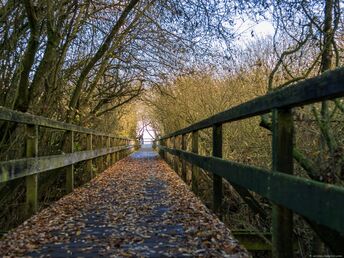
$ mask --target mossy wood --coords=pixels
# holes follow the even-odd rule
[[[74,189],[74,163],[76,162],[73,162],[73,163],[65,168],[66,172],[66,192],[69,193],[73,191]],[[66,152],[69,153],[73,153],[74,151],[74,132],[72,131],[68,131],[67,135],[68,141],[69,139],[68,144],[66,147]]]
[[[191,183],[192,191],[198,194],[199,191],[198,186],[199,170],[195,164],[193,163],[191,163],[191,175],[192,181]],[[194,131],[193,133],[192,131],[192,152],[197,154],[199,150],[199,135],[198,131]]]
[[[37,174],[32,174],[34,175],[27,176],[25,180],[26,182],[26,211],[27,215],[36,213],[38,209],[38,178]],[[38,126],[28,125],[26,127],[26,157],[29,158],[33,157],[37,157],[38,153]]]
[[[26,124],[26,140],[25,144],[26,154],[26,158],[0,162],[0,184],[18,178],[25,177],[26,183],[26,212],[28,217],[38,211],[38,174],[44,172],[64,167],[66,179],[66,193],[72,192],[74,188],[74,164],[83,161],[87,161],[85,169],[88,181],[94,176],[93,161],[96,158],[102,161],[98,168],[103,170],[112,163],[111,156],[115,156],[114,160],[124,157],[129,153],[127,150],[132,150],[134,146],[131,144],[132,140],[115,136],[110,134],[105,134],[91,129],[52,120],[47,118],[19,112],[2,107],[0,107],[0,120],[9,122]],[[40,127],[46,127],[65,131],[65,142],[63,149],[66,154],[38,157],[38,133]],[[74,132],[87,134],[86,139],[87,150],[75,152]],[[94,150],[93,145],[93,137],[97,137],[101,138],[100,144]],[[118,144],[116,146],[112,146],[111,141]]]
[[[16,111],[0,106],[0,120],[25,124],[30,125],[34,125],[51,128],[61,130],[72,131],[82,133],[91,134],[99,136],[108,136],[119,139],[130,140],[130,139],[119,137],[115,135],[103,133],[99,132],[99,131],[83,127],[72,124],[62,122],[39,116],[33,115],[28,113],[24,113]]]
[[[215,174],[213,174],[213,209],[216,214],[221,217],[222,215],[221,210],[223,195],[223,190],[222,177],[219,176]],[[222,158],[222,139],[223,135],[222,130],[222,125],[214,125],[212,134],[213,138],[213,156],[215,157]]]
[[[93,163],[92,159],[88,159],[86,163],[86,170],[88,174],[88,178],[89,180],[93,178],[94,175],[93,170]],[[88,134],[86,140],[86,146],[88,150],[92,151],[93,149],[93,138],[92,134]]]
[[[186,183],[187,179],[187,175],[186,162],[184,159],[181,159],[182,166],[181,169],[181,174],[182,178]],[[186,134],[184,134],[183,133],[182,138],[181,142],[182,140],[181,146],[182,150],[186,150],[187,146],[186,138]]]
[[[271,233],[267,232],[259,232],[243,230],[231,230],[234,236],[240,243],[242,245],[249,251],[270,251],[272,250],[271,239]],[[293,244],[294,250],[296,246],[297,248],[297,244],[294,240],[294,246]]]
[[[293,253],[292,246],[292,211],[302,215],[314,230],[335,254],[344,254],[344,248],[342,244],[344,240],[344,209],[340,209],[344,202],[344,188],[291,175],[293,168],[293,154],[295,158],[295,150],[293,150],[293,127],[292,108],[344,96],[344,67],[335,70],[326,72],[319,76],[299,82],[292,86],[275,91],[267,95],[259,97],[232,108],[160,138],[159,152],[164,158],[167,152],[177,156],[190,163],[194,167],[199,167],[214,174],[214,200],[218,203],[214,207],[218,206],[220,189],[219,178],[223,177],[231,183],[233,187],[240,195],[254,212],[266,218],[266,215],[254,198],[248,198],[244,196],[252,196],[249,191],[253,191],[270,200],[273,204],[273,221],[272,225],[273,241],[273,257],[292,257]],[[219,145],[221,141],[219,129],[224,123],[235,121],[272,112],[276,115],[273,133],[273,167],[272,171],[221,159],[221,155],[217,155],[220,149]],[[167,148],[163,143],[171,138],[190,133],[198,135],[199,130],[213,127],[213,156],[219,157],[206,157],[199,155],[194,150],[194,138],[192,142],[193,148],[191,152],[174,148]],[[197,177],[192,177],[192,188],[197,194]]]
[[[273,146],[272,156],[273,165],[272,170],[292,175],[293,173],[293,136],[294,132],[293,123],[293,119],[291,109],[282,109],[278,110],[274,110],[273,115]],[[279,204],[272,204],[272,256],[278,258],[288,258],[293,257],[293,215],[291,210]]]
[[[59,155],[55,155],[32,158],[30,158],[0,162],[0,168],[1,174],[0,179],[0,183],[12,180],[18,178],[36,174],[67,166],[83,161],[92,159],[116,152],[127,150],[133,148],[133,146],[123,146],[107,148],[97,149],[98,150],[82,151]]]
[[[214,157],[204,156],[189,152],[165,147],[158,145],[159,148],[174,155],[180,156],[188,162],[224,178],[229,181],[255,192],[275,203],[290,209],[299,214],[319,224],[324,225],[344,235],[344,209],[338,209],[344,204],[344,188],[311,180],[282,173],[276,171],[272,172],[268,170],[238,163]]]

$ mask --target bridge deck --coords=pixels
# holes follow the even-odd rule
[[[182,181],[156,154],[148,149],[143,149],[111,167],[84,186],[77,189],[73,192],[39,213],[14,230],[8,233],[0,243],[0,255],[70,257],[120,256],[167,257],[201,256],[226,257],[248,257],[246,251],[240,247],[231,235],[230,231],[199,201]]]

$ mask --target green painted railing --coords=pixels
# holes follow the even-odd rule
[[[251,202],[249,206],[254,208],[256,213],[263,214],[265,210],[260,210],[250,198],[251,195],[248,190],[253,191],[266,198],[272,202],[272,233],[273,257],[293,257],[293,223],[292,212],[299,213],[319,235],[324,242],[331,248],[334,253],[344,254],[344,188],[299,177],[293,175],[293,122],[292,109],[298,107],[324,100],[329,100],[344,96],[344,67],[328,72],[320,76],[302,81],[293,86],[281,89],[239,105],[163,137],[159,139],[159,151],[162,157],[166,159],[166,152],[174,155],[173,167],[178,171],[178,156],[181,160],[181,177],[186,181],[186,161],[192,165],[192,189],[197,193],[198,189],[197,180],[198,167],[213,173],[213,210],[219,214],[223,196],[222,179],[226,179],[246,202]],[[274,116],[272,149],[273,153],[272,158],[273,167],[272,171],[222,159],[222,124],[265,114],[271,112]],[[199,131],[207,128],[212,128],[213,134],[213,156],[202,156],[198,154],[198,135]],[[186,151],[187,133],[192,135],[192,152]]]
[[[26,193],[27,213],[31,214],[36,212],[38,208],[38,174],[64,167],[66,175],[66,189],[67,193],[73,191],[74,187],[74,165],[79,162],[86,161],[86,165],[84,171],[88,178],[94,177],[93,159],[103,157],[102,168],[110,165],[129,154],[134,148],[134,140],[115,136],[116,135],[102,133],[95,130],[53,120],[43,117],[14,111],[0,106],[0,121],[12,122],[26,125],[26,140],[25,144],[26,154],[26,158],[0,162],[0,183],[4,183],[18,178],[25,177],[26,181]],[[66,133],[65,137],[66,141],[64,150],[66,153],[58,155],[42,156],[38,157],[39,135],[39,127],[56,129]],[[74,133],[86,134],[86,140],[87,150],[83,151],[75,151]],[[94,140],[97,136],[102,144],[101,148],[94,149]]]

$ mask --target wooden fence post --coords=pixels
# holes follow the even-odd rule
[[[169,155],[168,151],[164,151],[164,156],[165,162],[169,164]],[[167,138],[165,139],[164,140],[164,146],[168,148],[169,147],[168,143],[169,145],[169,139]]]
[[[170,167],[173,167],[173,157],[175,156],[170,153],[168,153],[169,157],[169,163]],[[172,138],[170,138],[172,137],[168,138],[168,146],[169,148],[173,148]]]
[[[125,156],[125,150],[123,149],[121,152],[121,158],[122,160]],[[126,140],[124,139],[122,139],[122,147],[124,148],[125,147],[126,143]]]
[[[118,154],[119,153],[118,155],[120,156],[118,156],[120,161],[122,158],[122,150],[119,150]],[[119,143],[120,148],[124,147],[123,146],[123,140],[121,139],[120,138]]]
[[[122,155],[122,151],[120,149],[118,152],[118,160],[121,160],[122,156],[120,155]],[[122,145],[122,139],[119,139],[119,146],[121,149]]]
[[[103,172],[106,166],[106,155],[102,155],[101,158],[101,172]],[[106,145],[104,142],[104,137],[105,136],[101,135],[101,144],[100,148],[103,149]]]
[[[121,158],[122,160],[125,156],[125,150],[122,150],[121,153]],[[122,139],[122,147],[125,147],[126,143],[125,139]]]
[[[119,161],[119,153],[118,149],[115,153],[115,158],[116,162]],[[116,138],[115,144],[117,148],[118,147],[120,146],[120,143],[119,139]]]
[[[165,160],[168,165],[170,165],[169,160],[169,152],[167,151],[165,151],[164,156],[165,156]],[[169,138],[166,138],[164,141],[164,146],[168,148],[170,147],[169,144]]]
[[[165,161],[166,163],[167,161],[167,151],[163,150],[162,153],[162,157]],[[166,143],[167,145],[167,140],[165,139],[162,140],[162,144],[164,147],[168,147],[167,146]]]
[[[96,167],[95,175],[99,174],[101,169],[100,164],[101,164],[100,160],[101,162],[101,157],[98,157],[94,159]],[[96,149],[99,149],[101,144],[100,143],[100,136],[98,135],[94,136],[96,137],[96,139],[95,143]]]
[[[181,171],[182,169],[181,174],[182,178],[184,181],[185,183],[187,180],[187,174],[186,167],[186,163],[185,159],[182,159],[182,166]],[[182,137],[182,144],[181,142],[182,146],[181,147],[183,151],[186,151],[187,147],[186,140],[186,134],[183,134]]]
[[[169,159],[169,155],[170,155],[168,151],[166,151],[164,155],[165,155],[165,160],[168,165],[170,165]],[[169,148],[170,147],[169,144],[169,138],[166,138],[164,141],[166,147]]]
[[[160,147],[158,151],[160,157],[163,159],[164,158],[163,155],[163,151]],[[158,142],[159,140],[158,145],[163,146],[163,140],[159,139]]]
[[[223,190],[222,177],[215,174],[213,174],[213,209],[216,214],[220,217],[221,217],[221,210],[223,195]],[[216,157],[222,158],[222,140],[223,136],[222,131],[222,124],[218,124],[220,125],[214,125],[213,128],[213,156]]]
[[[273,144],[272,148],[273,152],[273,171],[276,171],[289,174],[293,174],[293,158],[292,154],[293,144],[293,120],[292,113],[290,109],[273,110]],[[280,258],[286,258],[293,257],[293,216],[292,211],[277,204],[273,204],[272,211],[272,245],[273,243],[272,251],[273,257]]]
[[[116,161],[115,152],[112,152],[111,155],[111,164],[114,164]],[[111,139],[111,147],[115,147],[115,139],[113,136]]]
[[[167,152],[164,150],[162,150],[162,157],[166,162],[167,160]],[[163,145],[161,146],[167,147],[166,144],[166,139],[163,139],[161,144]]]
[[[192,191],[196,194],[198,194],[198,190],[199,169],[198,167],[192,164],[192,183],[191,181],[192,187]],[[192,134],[192,152],[196,154],[198,154],[199,148],[198,144],[199,140],[199,132],[197,131],[193,131]]]
[[[122,158],[125,158],[126,156],[126,149],[124,149],[122,152]],[[127,146],[127,141],[125,138],[123,141],[123,147],[125,148]]]
[[[72,164],[66,168],[66,192],[69,193],[73,191],[74,187],[74,165]],[[67,134],[70,141],[69,145],[67,147],[66,151],[70,153],[73,153],[74,151],[74,133],[73,131],[69,131]]]
[[[29,215],[36,213],[38,209],[38,174],[36,174],[32,175],[26,176],[26,214]],[[26,157],[28,158],[33,157],[37,157],[38,155],[38,126],[36,125],[27,125],[26,128]]]
[[[88,159],[90,160],[87,160],[86,165],[86,170],[88,174],[88,176],[91,180],[93,177],[93,163],[92,159]],[[93,139],[93,135],[91,134],[87,134],[86,144],[87,146],[87,150],[88,150],[92,151],[93,149],[93,142],[92,144]]]
[[[173,155],[173,168],[177,174],[179,174],[178,163],[178,157],[175,155]],[[173,139],[173,149],[176,149],[177,147],[177,136],[174,136]]]
[[[111,154],[109,153],[106,155],[107,159],[106,165],[108,168],[111,164]],[[110,151],[111,143],[111,141],[110,143],[111,139],[110,136],[107,136],[107,149],[108,153]]]

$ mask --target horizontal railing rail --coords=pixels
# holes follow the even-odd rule
[[[121,137],[116,136],[111,134],[102,133],[96,130],[75,125],[74,124],[66,123],[50,119],[45,117],[33,115],[28,113],[24,113],[16,111],[0,106],[0,120],[19,123],[29,125],[34,125],[49,128],[61,130],[72,131],[80,133],[92,134],[96,136],[103,136],[112,137],[116,139],[130,140],[132,139]]]
[[[344,240],[344,188],[337,186],[299,177],[293,175],[293,121],[292,108],[327,100],[344,97],[344,67],[329,71],[320,76],[302,81],[286,88],[280,89],[264,96],[259,97],[234,107],[160,138],[157,146],[162,157],[167,159],[166,153],[173,155],[172,165],[177,172],[181,166],[181,177],[186,181],[186,162],[191,163],[191,180],[192,188],[197,194],[198,188],[196,179],[199,167],[213,174],[213,209],[218,215],[222,204],[223,192],[222,178],[226,179],[247,203],[246,197],[250,195],[248,189],[270,200],[273,204],[272,223],[273,255],[277,257],[293,257],[293,225],[292,212],[300,214],[320,236],[323,241],[331,248],[333,252],[343,254],[344,248],[342,244]],[[265,114],[273,113],[272,136],[272,171],[222,159],[222,128],[223,124]],[[200,156],[198,140],[199,131],[207,128],[212,128],[213,139],[212,156]],[[187,134],[191,134],[192,150],[187,152]]]
[[[222,124],[268,113],[273,109],[290,108],[297,107],[318,102],[322,100],[332,99],[344,96],[343,84],[344,82],[344,68],[338,68],[338,69],[325,73],[320,76],[303,81],[293,86],[291,86],[277,90],[271,93],[257,98],[217,114],[187,127],[160,138],[161,140],[184,134],[190,133],[194,131],[209,128],[216,124]]]
[[[74,187],[74,165],[80,162],[85,161],[84,171],[88,178],[94,177],[94,159],[102,159],[98,167],[101,170],[129,154],[137,145],[136,140],[115,136],[117,135],[103,133],[95,130],[71,124],[57,121],[43,117],[11,110],[4,107],[0,107],[0,121],[9,122],[26,125],[25,148],[26,158],[4,161],[0,161],[0,183],[4,183],[18,178],[25,177],[26,181],[26,196],[27,210],[28,214],[32,214],[38,210],[38,174],[61,168],[65,168],[66,178],[66,189],[67,193],[73,191]],[[62,147],[65,153],[58,155],[38,156],[39,127],[60,130],[64,132],[64,143]],[[75,151],[75,133],[86,134],[86,150],[80,151]],[[94,139],[98,138],[98,147],[95,148]]]
[[[182,158],[191,163],[205,170],[213,173],[224,178],[230,182],[240,185],[261,195],[276,203],[288,208],[310,219],[319,224],[327,226],[344,234],[344,209],[337,208],[344,203],[344,188],[307,179],[278,172],[271,173],[271,171],[264,169],[246,165],[214,157],[208,157],[180,150],[167,148],[159,145],[159,148],[172,154]]]
[[[133,146],[125,146],[121,147],[115,147],[98,149],[94,150],[84,151],[80,151],[72,153],[68,153],[60,155],[54,155],[37,157],[6,161],[0,163],[0,170],[1,172],[0,183],[6,182],[15,179],[48,171],[68,166],[79,162],[88,160],[107,155],[116,152],[130,149]]]

